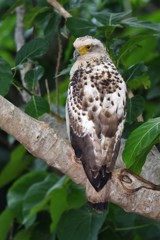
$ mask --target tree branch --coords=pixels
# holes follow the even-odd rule
[[[0,95],[0,107],[1,111],[0,120],[0,128],[12,135],[33,155],[41,159],[51,166],[57,169],[67,175],[76,183],[86,187],[87,181],[82,165],[76,162],[75,155],[73,150],[65,136],[65,125],[52,118],[52,123],[46,117],[45,121],[49,121],[48,123],[36,120],[26,114],[9,102]],[[132,173],[125,169],[121,168],[113,171],[112,177],[103,191],[107,194],[106,199],[122,207],[126,212],[133,212],[153,219],[160,220],[160,186],[152,183]],[[93,187],[86,192],[89,199],[93,192]],[[96,192],[94,194],[98,196]]]
[[[58,11],[60,15],[64,17],[65,19],[71,17],[71,14],[64,9],[56,0],[47,0],[48,2],[49,3]]]

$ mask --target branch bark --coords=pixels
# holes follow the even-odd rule
[[[47,0],[48,2],[49,4],[50,2],[50,6],[51,5],[58,11],[60,15],[64,17],[65,19],[72,16],[71,15],[71,14],[64,9],[56,0]]]
[[[46,117],[44,119],[46,122],[39,121],[29,116],[16,107],[0,95],[0,107],[1,111],[0,120],[0,128],[13,136],[33,155],[41,159],[51,166],[57,169],[71,178],[76,183],[86,187],[87,179],[81,164],[76,161],[75,155],[73,150],[65,135],[66,132],[64,123],[58,121],[52,118],[52,123],[50,122],[50,118]],[[133,212],[153,219],[160,220],[160,185],[156,185],[134,174],[123,168],[114,169],[112,178],[108,183],[105,190],[107,194],[107,200],[108,200],[122,207],[126,212]],[[90,193],[88,191],[88,198]]]

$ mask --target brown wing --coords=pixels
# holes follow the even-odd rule
[[[94,148],[92,140],[88,134],[82,137],[80,137],[76,135],[71,126],[70,130],[71,138],[71,142],[73,147],[75,151],[76,157],[81,160],[82,163],[86,174],[93,187],[97,190],[95,191],[100,191],[106,183],[111,176],[111,172],[107,172],[106,165],[99,167],[96,166],[96,162],[95,158],[96,158],[94,151]]]

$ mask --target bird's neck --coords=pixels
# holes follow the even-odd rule
[[[89,52],[89,53],[79,56],[77,60],[81,62],[84,61],[89,61],[93,59],[94,58],[99,58],[97,59],[104,58],[108,55],[106,53],[102,52]]]
[[[72,67],[70,72],[70,76],[72,79],[73,74],[75,71],[83,66],[84,68],[87,64],[87,62],[91,62],[91,63],[95,61],[96,59],[100,60],[101,59],[105,60],[104,61],[108,59],[110,57],[106,54],[108,53],[95,53],[94,51],[94,54],[90,53],[83,55],[79,56],[77,59],[77,60]]]

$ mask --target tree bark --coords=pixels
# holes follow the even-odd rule
[[[45,116],[44,120],[49,122],[39,121],[29,116],[15,106],[0,95],[0,128],[17,139],[32,155],[41,159],[51,166],[57,169],[71,178],[76,183],[86,187],[87,180],[82,165],[76,161],[74,152],[70,144],[66,138],[65,124],[58,120]],[[160,220],[160,185],[156,185],[130,172],[124,168],[118,168],[113,171],[112,177],[105,189],[107,200],[121,206],[126,212],[133,212],[156,220]],[[119,155],[118,160],[122,157]],[[50,120],[50,119],[52,119],[52,124]],[[150,156],[151,159],[152,154]]]
[[[55,0],[47,0],[49,4],[53,6],[59,13],[59,14],[65,18],[66,19],[69,17],[71,17],[71,14],[64,9],[62,5],[60,5],[60,3]]]

